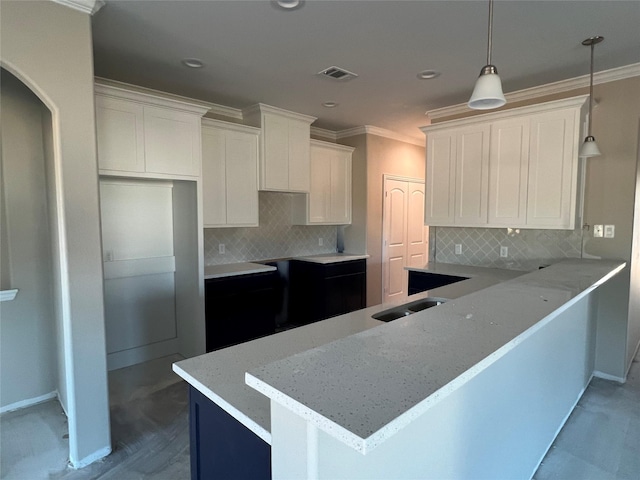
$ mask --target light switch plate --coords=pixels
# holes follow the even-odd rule
[[[462,253],[462,244],[455,244],[455,254],[457,255],[461,255]]]
[[[219,254],[225,254],[225,244],[219,244]]]
[[[594,225],[593,228],[593,237],[595,238],[599,238],[603,237],[603,225]]]
[[[504,246],[501,246],[500,249],[500,257],[506,258],[507,256],[508,258],[508,247]]]
[[[604,237],[607,238],[614,238],[615,236],[615,225],[605,225],[604,228]]]

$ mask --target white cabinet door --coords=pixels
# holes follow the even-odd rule
[[[288,191],[309,192],[310,186],[310,125],[306,122],[290,119],[288,121],[288,141],[289,145],[288,152]]]
[[[527,226],[533,228],[556,228],[573,229],[575,222],[575,208],[577,168],[577,157],[574,150],[577,146],[576,131],[578,121],[576,111],[568,109],[531,116],[530,133],[528,187],[527,216]]]
[[[180,112],[165,108],[145,106],[144,113],[145,149],[146,172],[155,173],[196,176],[200,175],[201,155],[200,119],[194,115]]]
[[[351,176],[351,152],[339,151],[334,151],[331,157],[330,200],[329,210],[330,212],[330,222],[338,224],[351,224],[351,203],[352,199]]]
[[[308,223],[327,223],[330,219],[331,186],[332,168],[332,160],[331,156],[332,152],[326,148],[314,146],[310,151],[311,159],[311,182],[308,200]]]
[[[276,115],[265,113],[262,121],[263,135],[263,152],[261,160],[261,182],[260,189],[265,190],[287,191],[289,188],[289,122],[287,118]]]
[[[454,225],[466,226],[487,225],[488,188],[489,152],[489,134],[490,130],[488,125],[484,124],[466,128],[456,131],[456,176]]]
[[[226,210],[227,204],[226,164],[225,147],[225,133],[223,130],[202,126],[202,171],[203,193],[203,205],[202,209],[204,226],[212,226],[225,225],[227,220]]]
[[[203,121],[202,133],[203,175],[203,224],[207,227],[249,226],[258,226],[258,148],[259,130],[248,127],[234,125],[207,119]]]
[[[455,132],[449,131],[428,133],[427,144],[425,182],[426,180],[426,190],[424,223],[428,225],[454,225],[456,149],[457,145]]]
[[[351,223],[351,159],[353,148],[321,141],[313,140],[310,143],[311,173],[310,190],[308,195],[299,195],[294,198],[292,219],[293,223],[305,225],[314,224],[342,225]]]
[[[135,172],[144,172],[145,166],[143,108],[141,104],[96,95],[96,117],[98,161],[100,170]]]
[[[525,226],[527,214],[527,192],[529,149],[529,128],[530,123],[528,118],[516,118],[491,123],[491,138],[489,170],[490,171],[489,208],[488,223],[493,226],[517,227],[515,226]]]
[[[227,226],[258,226],[258,188],[257,179],[258,157],[258,135],[232,131],[226,134],[226,190]]]

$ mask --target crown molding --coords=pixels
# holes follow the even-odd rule
[[[317,127],[311,126],[310,131],[311,135],[325,139],[334,142],[337,140],[337,132]]]
[[[258,128],[237,123],[227,122],[220,120],[204,117],[201,120],[201,126],[206,127],[222,128],[227,130],[231,130],[243,133],[248,133],[258,135],[260,134],[261,130]]]
[[[589,86],[589,75],[582,76],[542,85],[505,94],[506,102],[518,102],[570,91]],[[600,84],[607,83],[633,77],[640,76],[640,63],[635,63],[629,65],[594,73],[594,84]],[[424,113],[432,120],[467,113],[472,111],[466,103],[439,108]]]
[[[588,95],[577,96],[531,105],[508,109],[504,110],[492,111],[478,115],[469,116],[461,119],[457,119],[439,122],[419,128],[425,134],[449,128],[453,125],[457,127],[461,127],[487,121],[494,121],[523,115],[527,115],[544,112],[551,109],[574,108],[581,108],[587,104]]]
[[[270,113],[279,115],[306,122],[310,124],[317,120],[317,117],[302,114],[265,104],[261,103],[257,103],[246,108],[241,111],[243,117],[265,113]]]
[[[340,150],[345,152],[352,153],[355,149],[355,147],[348,146],[316,139],[311,139],[310,142],[311,145],[321,147],[326,147],[330,148],[334,150]]]
[[[93,15],[99,11],[105,4],[104,0],[51,0],[55,3],[68,7],[86,14]]]
[[[125,98],[135,101],[147,101],[172,108],[176,108],[203,115],[221,106],[178,95],[172,94],[130,84],[100,77],[95,77],[95,92],[103,95],[121,98]],[[226,110],[230,107],[222,107]]]
[[[382,128],[369,125],[365,125],[336,132],[336,138],[339,139],[362,134],[370,134],[419,146],[424,147],[424,140],[418,139],[389,130]]]

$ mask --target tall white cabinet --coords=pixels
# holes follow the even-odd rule
[[[204,227],[241,227],[258,226],[258,171],[259,129],[231,123],[208,119],[202,119],[202,144],[203,220]]]
[[[260,146],[260,156],[259,189],[267,191],[294,192],[309,192],[310,186],[310,125],[317,118],[292,112],[263,104],[257,104],[244,110],[243,115],[244,120],[247,124],[261,129]]]
[[[427,138],[425,224],[436,226],[485,227],[506,227],[548,229],[571,229],[575,227],[578,193],[578,153],[581,123],[586,96],[571,98],[431,125],[422,129]]]
[[[321,224],[332,225],[343,225],[351,223],[351,193],[352,153],[355,148],[311,139],[310,146],[310,172],[311,178],[309,195],[298,195],[294,200],[293,209],[293,223],[303,225]]]
[[[100,187],[105,296],[105,323],[109,369],[115,369],[175,353],[188,357],[204,353],[204,311],[202,214],[200,208],[202,196],[201,173],[201,116],[208,110],[207,106],[163,96],[159,93],[117,83],[99,81],[95,87],[96,99],[97,141]]]

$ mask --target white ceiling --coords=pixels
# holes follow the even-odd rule
[[[107,0],[105,6],[92,18],[96,75],[242,109],[258,101],[319,118],[313,125],[334,131],[368,124],[420,138],[419,126],[426,124],[425,111],[467,101],[476,78],[486,59],[488,2],[456,0],[437,1],[307,0],[302,8],[288,12],[277,8],[269,0],[187,1],[125,1]],[[587,74],[589,69],[589,48],[581,45],[583,38],[602,34],[606,40],[595,49],[596,71],[640,62],[640,1],[510,1],[496,1],[494,8],[493,61],[502,77],[504,93]],[[315,73],[334,64],[357,73],[359,77],[346,83],[319,77]],[[181,58],[198,57],[206,66],[197,71],[181,66]],[[431,81],[418,80],[417,73],[427,68],[443,72],[441,76]],[[320,105],[326,101],[339,102],[338,108],[328,109]]]

